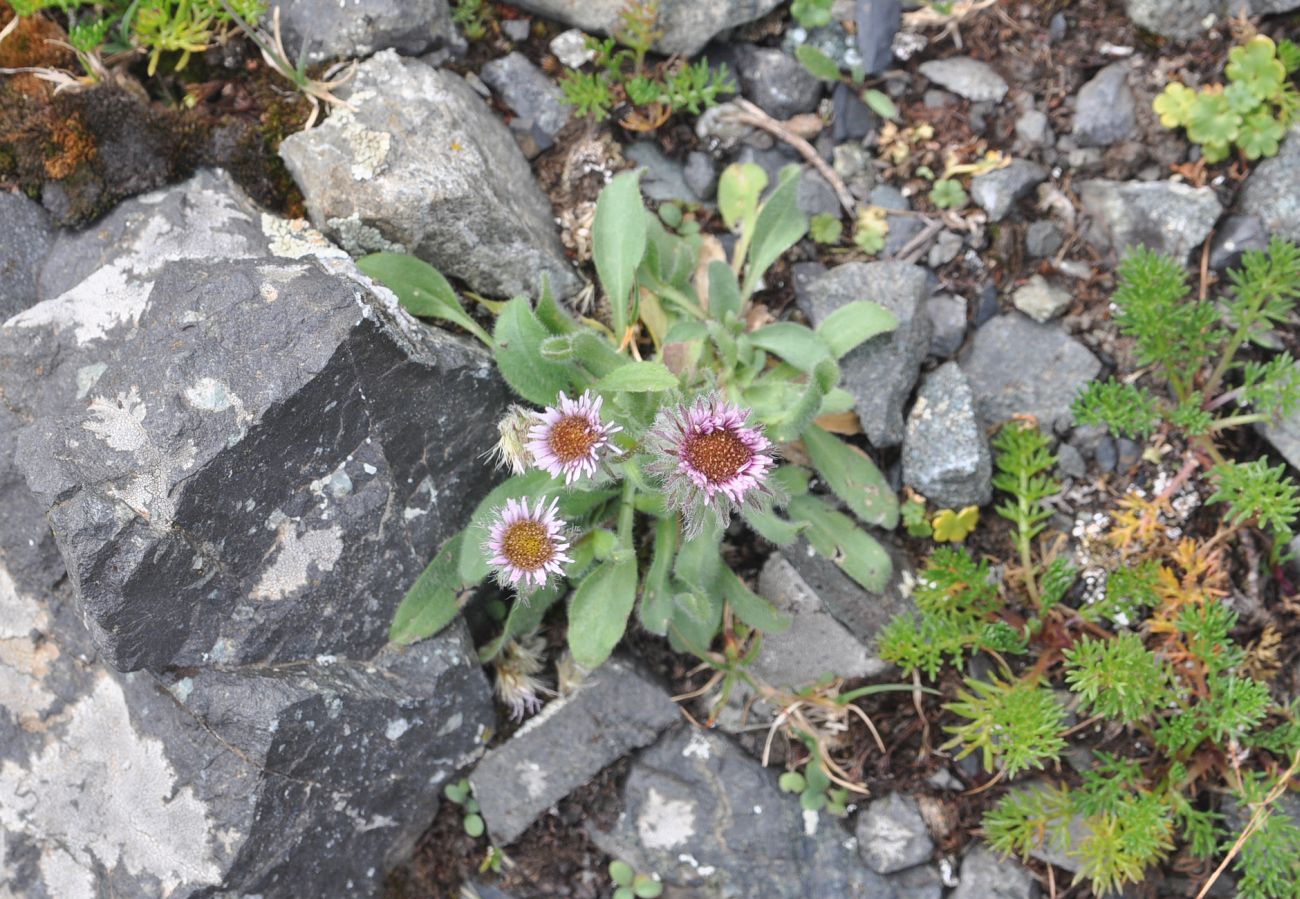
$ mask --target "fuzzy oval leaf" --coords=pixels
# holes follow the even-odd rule
[[[897,525],[899,514],[897,499],[877,466],[864,454],[815,425],[810,425],[802,434],[813,464],[836,496],[848,506],[863,522],[891,529]]]
[[[832,508],[819,498],[807,494],[790,500],[788,511],[792,519],[804,521],[810,526],[803,534],[816,552],[834,562],[848,575],[866,590],[875,593],[882,592],[888,584],[893,572],[893,563],[888,553],[875,538],[856,527],[850,517]]]
[[[408,644],[433,636],[453,620],[458,612],[457,595],[464,583],[459,575],[458,563],[465,535],[463,531],[452,536],[407,591],[395,613],[388,639],[397,644]]]
[[[807,232],[808,220],[797,206],[798,177],[787,177],[783,171],[781,183],[763,205],[754,221],[741,297],[751,296],[765,271]],[[792,166],[787,169],[794,169],[797,175],[797,167]]]
[[[869,88],[862,93],[862,101],[875,113],[885,119],[896,119],[899,111],[896,105],[888,95],[876,88]]]
[[[616,335],[621,337],[630,320],[630,300],[637,270],[645,253],[647,240],[646,216],[639,187],[640,170],[616,175],[599,195],[593,225],[593,258],[601,284],[610,300]]]
[[[734,231],[738,223],[752,221],[758,204],[758,200],[769,180],[765,171],[755,163],[735,163],[725,169],[719,179],[717,194],[718,209],[728,229]]]
[[[512,477],[498,485],[479,503],[463,533],[464,537],[459,556],[458,569],[463,584],[476,584],[488,576],[491,570],[483,545],[487,540],[490,520],[507,499],[515,499],[523,497],[541,497],[552,478],[546,471],[533,470],[523,474]]]
[[[440,319],[458,325],[476,336],[488,346],[492,345],[492,338],[464,309],[456,293],[444,276],[436,269],[424,261],[409,255],[393,253],[375,253],[357,260],[356,265],[363,273],[393,291],[404,309],[415,316]]]
[[[633,392],[652,392],[672,390],[680,386],[677,377],[662,363],[654,361],[641,361],[631,363],[618,368],[601,378],[595,385],[595,389],[602,393]]]
[[[597,667],[608,658],[624,634],[636,597],[637,573],[635,557],[603,562],[577,586],[569,608],[568,643],[575,661],[589,670]]]
[[[824,52],[809,44],[801,44],[796,51],[796,56],[800,63],[815,77],[824,81],[840,81],[840,69],[838,64]]]
[[[790,617],[780,611],[769,601],[750,590],[730,568],[724,565],[720,571],[718,581],[724,597],[740,620],[752,627],[767,633],[778,633],[787,629],[791,623]]]
[[[572,389],[574,372],[567,364],[544,358],[541,353],[541,345],[550,335],[534,315],[527,299],[520,297],[508,302],[497,320],[494,332],[495,360],[502,375],[517,394],[535,405],[544,406],[553,404],[559,391]]]
[[[808,328],[791,322],[777,322],[752,331],[748,336],[753,345],[775,354],[801,371],[811,371],[819,362],[832,356],[832,348],[826,338]]]
[[[708,300],[708,310],[711,317],[719,321],[725,321],[728,313],[739,317],[743,307],[738,280],[731,267],[719,259],[709,263],[708,272],[709,293]],[[689,325],[698,324],[689,321]]]
[[[897,316],[886,307],[871,301],[861,300],[848,303],[836,309],[819,324],[816,331],[830,347],[835,358],[839,359],[864,342],[878,335],[895,330],[898,326]]]

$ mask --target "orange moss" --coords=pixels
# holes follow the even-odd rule
[[[83,163],[94,159],[97,154],[95,140],[84,127],[79,118],[75,117],[54,121],[50,135],[49,154],[44,161],[44,169],[47,176],[52,179],[57,180],[68,177]]]
[[[0,45],[0,67],[9,68],[33,67],[76,68],[76,55],[66,46],[67,36],[60,26],[40,14],[22,20]],[[0,28],[4,27],[13,17],[13,12],[7,4],[0,0]]]

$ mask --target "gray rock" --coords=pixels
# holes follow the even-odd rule
[[[1237,206],[1241,213],[1258,217],[1270,234],[1300,243],[1300,185],[1295,174],[1300,168],[1300,123],[1291,128],[1277,156],[1259,162],[1247,180]]]
[[[953,57],[940,60],[930,60],[921,64],[919,68],[920,73],[931,81],[966,99],[974,101],[1001,101],[1009,89],[1006,81],[986,63],[967,57]]]
[[[876,176],[872,164],[872,155],[860,142],[852,141],[834,146],[832,153],[832,168],[841,178],[854,196],[859,199],[868,199],[874,189]]]
[[[1047,179],[1048,173],[1044,167],[1026,160],[1014,159],[1006,166],[972,178],[970,193],[972,200],[987,212],[991,221],[1000,221],[1010,211],[1013,205],[1026,196],[1039,184]]]
[[[5,320],[36,302],[38,274],[54,238],[54,232],[47,213],[39,204],[20,194],[0,190],[0,265],[0,321]]]
[[[783,120],[798,114],[815,110],[822,93],[822,83],[792,56],[779,49],[742,44],[736,47],[738,80],[744,96],[775,118]]]
[[[1077,144],[1082,147],[1106,146],[1134,135],[1137,125],[1134,96],[1127,82],[1129,67],[1126,62],[1117,62],[1103,68],[1078,91],[1072,132]]]
[[[99,664],[66,590],[40,596],[17,590],[0,561],[0,830],[0,854],[9,895],[66,899],[100,896],[194,899],[216,895],[294,899],[302,896],[379,895],[389,858],[408,851],[436,811],[441,784],[477,755],[493,720],[489,692],[462,624],[408,649],[388,649],[366,662],[315,662],[222,671],[207,669],[156,677],[118,674]]]
[[[1165,37],[1183,40],[1194,38],[1204,31],[1206,21],[1212,17],[1221,18],[1244,14],[1249,17],[1281,13],[1300,8],[1300,0],[1181,0],[1177,3],[1171,3],[1166,0],[1125,0],[1125,7],[1130,19],[1143,28]]]
[[[818,554],[803,540],[785,551],[785,558],[830,613],[866,646],[885,671],[885,663],[876,656],[876,642],[878,634],[895,615],[915,612],[915,606],[910,597],[911,559],[887,542],[881,541],[893,562],[893,575],[885,590],[879,593],[868,592],[845,574],[835,562]]]
[[[900,262],[846,263],[834,268],[816,282],[811,292],[811,307],[804,310],[815,324],[848,302],[866,299],[879,303],[895,314],[899,322],[897,330],[874,338],[852,351],[841,360],[845,388],[854,395],[858,414],[867,437],[877,447],[895,446],[903,440],[904,408],[919,373],[920,365],[929,349],[932,327],[921,303],[929,293],[926,271],[920,267]]]
[[[857,819],[856,830],[859,853],[869,867],[880,874],[894,873],[919,865],[928,860],[934,849],[934,845],[915,799],[893,792],[887,796],[870,802]]]
[[[1057,448],[1057,465],[1061,472],[1070,477],[1077,479],[1083,479],[1086,475],[1086,463],[1078,449],[1068,443],[1063,442]]]
[[[820,597],[782,554],[774,553],[759,574],[758,592],[790,617],[791,625],[784,631],[765,635],[763,650],[752,666],[755,672],[772,686],[798,689],[813,683],[826,674],[847,678],[870,677],[884,672],[888,667],[833,616]]]
[[[471,781],[489,831],[496,845],[510,845],[546,810],[608,766],[635,749],[650,744],[666,728],[680,717],[671,697],[628,662],[614,658],[587,676],[576,692],[551,702],[544,711],[514,734],[507,742],[489,752],[472,773]]]
[[[980,843],[972,847],[963,859],[960,872],[960,882],[948,899],[1037,899],[1039,892],[1038,886],[1026,870],[1013,859],[1003,859]]]
[[[976,414],[974,398],[966,377],[956,362],[949,362],[925,376],[910,414],[902,450],[903,482],[943,508],[959,509],[969,505],[984,505],[991,499],[991,458],[987,435]]]
[[[941,294],[928,298],[925,302],[925,310],[932,323],[932,336],[929,351],[930,355],[945,359],[956,353],[964,341],[967,323],[967,302],[963,297],[948,294]]]
[[[1059,228],[1051,221],[1041,220],[1030,224],[1026,232],[1025,244],[1027,253],[1034,258],[1046,258],[1051,256],[1059,250],[1063,244],[1063,236]]]
[[[935,865],[921,865],[916,867],[890,875],[887,878],[893,891],[892,899],[942,899],[944,892],[944,883],[942,875]]]
[[[702,899],[761,896],[765,899],[842,899],[849,896],[889,897],[889,884],[859,862],[835,819],[814,815],[806,821],[796,798],[779,790],[775,771],[767,770],[723,735],[698,729],[677,726],[634,761],[622,791],[623,810],[609,832],[589,825],[592,840],[603,850],[643,871],[655,871],[668,888],[665,894]]]
[[[1114,472],[1118,463],[1118,453],[1116,444],[1113,438],[1107,435],[1099,439],[1094,449],[1094,459],[1102,472]]]
[[[1047,115],[1040,110],[1030,109],[1018,117],[1015,123],[1015,132],[1017,137],[1029,148],[1045,147],[1051,144],[1054,139]]]
[[[364,660],[384,646],[393,610],[409,583],[490,486],[475,458],[494,441],[493,421],[507,396],[485,353],[469,342],[415,322],[345,259],[283,258],[311,245],[297,237],[276,242],[279,258],[170,262],[144,280],[122,262],[98,270],[72,290],[32,307],[0,328],[0,391],[24,425],[17,442],[17,463],[47,508],[83,614],[108,662],[121,670],[302,660],[329,653]]]
[[[843,81],[836,85],[832,94],[832,139],[835,144],[863,139],[877,127],[877,116],[860,98],[857,91]]]
[[[696,56],[710,40],[721,32],[760,18],[776,7],[781,0],[719,0],[702,4],[694,0],[660,0],[656,29],[661,33],[653,47],[664,55]],[[609,35],[621,30],[620,14],[626,7],[624,0],[589,0],[579,3],[569,0],[514,0],[514,6],[586,31]]]
[[[819,214],[826,214],[839,218],[843,212],[837,195],[831,186],[820,173],[810,166],[806,166],[800,173],[796,194],[796,203],[800,212],[809,217]]]
[[[1016,289],[1012,295],[1013,306],[1039,323],[1044,323],[1062,314],[1072,304],[1073,298],[1069,291],[1053,285],[1040,275],[1034,274],[1027,282]]]
[[[1294,468],[1300,470],[1300,410],[1287,417],[1275,422],[1257,425],[1257,429]],[[1300,362],[1296,366],[1300,369]]]
[[[703,201],[710,202],[714,199],[719,175],[713,160],[709,154],[699,151],[691,151],[688,155],[683,168],[683,176],[687,185],[694,194]]]
[[[699,198],[686,181],[682,164],[664,155],[653,141],[637,141],[627,145],[623,151],[626,158],[635,163],[643,172],[640,184],[642,193],[647,199],[658,202],[677,201],[688,203],[698,202]]]
[[[918,218],[910,216],[885,215],[888,227],[883,254],[887,258],[897,255],[924,227],[924,223]],[[887,210],[910,211],[910,203],[898,189],[889,184],[880,184],[871,189],[869,197],[870,203]]]
[[[901,24],[901,0],[856,0],[854,7],[857,46],[861,55],[862,66],[868,76],[879,74],[889,67],[893,59],[892,48],[893,39]]]
[[[531,32],[532,20],[527,18],[519,18],[517,19],[505,19],[500,22],[501,29],[504,35],[510,40],[517,43],[527,40]]]
[[[333,0],[284,0],[279,6],[282,35],[290,60],[297,60],[304,48],[306,61],[319,62],[336,58],[362,58],[386,49],[393,49],[405,55],[416,55],[450,44],[454,36],[447,0],[354,0],[345,6]]]
[[[1141,182],[1120,182],[1099,179],[1082,182],[1077,188],[1082,205],[1099,229],[1091,238],[1102,249],[1108,249],[1119,255],[1132,246],[1146,246],[1181,261],[1209,235],[1222,210],[1214,193],[1209,187],[1197,188],[1171,181]]]
[[[512,130],[537,129],[551,142],[569,120],[572,109],[565,101],[563,93],[556,84],[521,53],[513,52],[484,64],[480,72],[483,81],[497,93],[518,117],[510,123]]]
[[[357,109],[338,108],[321,126],[289,136],[281,145],[281,154],[302,191],[313,222],[354,255],[377,251],[407,251],[425,260],[447,275],[462,279],[474,290],[493,296],[535,294],[544,275],[559,296],[576,292],[580,282],[561,250],[550,205],[535,184],[530,169],[507,129],[460,76],[384,51],[358,67],[356,77],[341,92]]]
[[[1239,266],[1244,253],[1249,250],[1258,250],[1265,249],[1269,243],[1268,235],[1260,219],[1253,215],[1231,215],[1224,218],[1212,241],[1209,260],[1210,267],[1216,271],[1222,271]]]
[[[1033,415],[1045,429],[1069,425],[1072,420],[1070,407],[1079,391],[1100,372],[1101,364],[1087,348],[1069,336],[1057,325],[1039,324],[1018,313],[994,317],[978,330],[959,363],[969,380],[980,416],[986,426],[999,425],[1018,413]]]
[[[937,235],[933,244],[930,248],[927,255],[927,263],[931,269],[938,268],[952,261],[961,251],[964,242],[960,234],[945,230]]]

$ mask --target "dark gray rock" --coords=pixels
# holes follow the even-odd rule
[[[959,255],[964,244],[963,238],[955,232],[944,230],[937,235],[927,254],[927,263],[930,268],[936,269],[950,262]]]
[[[623,809],[611,831],[588,827],[597,846],[641,871],[655,871],[669,888],[665,893],[698,899],[761,896],[765,899],[842,899],[850,896],[889,897],[889,884],[858,861],[837,821],[813,814],[806,819],[796,798],[779,790],[775,771],[768,770],[725,737],[713,732],[678,726],[634,760],[622,791]]]
[[[356,77],[340,92],[356,109],[337,108],[323,124],[285,139],[280,152],[303,193],[313,222],[350,252],[403,251],[412,253],[478,291],[493,296],[535,294],[544,275],[558,295],[571,295],[581,284],[560,247],[550,205],[537,186],[528,165],[507,128],[460,76],[384,51],[358,67]]]
[[[859,854],[870,868],[880,874],[888,874],[905,870],[929,861],[934,845],[915,799],[894,792],[882,798],[871,801],[858,817],[856,827]]]
[[[904,408],[919,373],[920,365],[929,349],[932,327],[921,303],[929,293],[925,269],[900,262],[847,263],[834,268],[816,282],[811,291],[811,306],[804,310],[815,324],[846,303],[868,298],[886,307],[899,319],[897,330],[874,338],[852,351],[841,360],[845,388],[854,395],[858,414],[867,438],[877,447],[895,446],[902,441],[904,430]]]
[[[1048,173],[1044,167],[1026,160],[1014,159],[1006,166],[974,177],[971,181],[970,195],[973,201],[987,212],[990,220],[999,222],[1010,211],[1014,204],[1031,193],[1036,186],[1047,179]]]
[[[717,0],[703,4],[695,0],[660,0],[656,29],[661,33],[654,45],[655,49],[666,55],[696,56],[710,40],[721,32],[760,18],[776,7],[781,0]],[[612,34],[622,29],[620,15],[626,7],[624,0],[590,0],[580,3],[569,0],[514,0],[513,5],[528,11],[589,32]]]
[[[864,644],[881,665],[886,664],[876,656],[876,641],[879,633],[895,615],[915,612],[915,606],[910,597],[911,563],[909,557],[886,542],[881,542],[893,562],[893,577],[881,593],[868,592],[845,574],[835,562],[816,553],[806,542],[799,541],[783,555],[802,580],[816,595],[824,607],[860,641]]]
[[[47,213],[39,204],[20,194],[0,190],[0,247],[0,323],[29,306],[38,300],[37,277],[54,237],[54,232]]]
[[[1059,228],[1051,221],[1041,220],[1030,224],[1026,232],[1025,244],[1027,253],[1034,258],[1046,258],[1055,254],[1063,244],[1063,236]]]
[[[977,330],[959,364],[969,380],[980,416],[986,426],[998,425],[1018,414],[1032,414],[1046,430],[1068,425],[1072,419],[1070,407],[1079,391],[1100,372],[1101,364],[1087,348],[1069,336],[1057,325],[1039,324],[1017,313],[993,318]]]
[[[863,139],[877,127],[877,116],[862,100],[855,89],[842,81],[836,85],[832,94],[832,139],[835,144]]]
[[[643,172],[640,184],[642,193],[647,199],[658,202],[675,201],[694,203],[700,199],[686,181],[682,164],[664,155],[653,141],[636,141],[626,146],[623,151],[626,158],[635,163]]]
[[[892,899],[942,899],[944,892],[944,883],[942,875],[937,867],[932,865],[921,865],[886,877],[893,891]]]
[[[1257,429],[1294,468],[1300,470],[1300,411],[1295,411],[1289,416],[1279,421],[1257,425]],[[1300,362],[1296,365],[1300,369]]]
[[[976,844],[968,851],[962,862],[960,873],[960,882],[948,899],[1037,899],[1039,892],[1037,884],[1025,869],[1013,859],[1003,859],[982,844]]]
[[[521,53],[513,52],[483,65],[480,74],[482,80],[498,94],[517,116],[510,124],[512,131],[540,132],[549,143],[539,149],[548,149],[555,137],[569,120],[572,110],[565,101],[563,93],[556,84]]]
[[[775,118],[783,120],[798,114],[815,110],[822,93],[822,82],[793,57],[779,49],[742,44],[736,47],[737,75],[743,95]]]
[[[796,194],[796,203],[800,212],[809,217],[819,214],[826,214],[839,218],[842,212],[841,204],[835,191],[822,175],[809,165],[800,174]]]
[[[1181,0],[1177,3],[1171,3],[1166,0],[1125,0],[1125,7],[1130,19],[1143,28],[1165,37],[1186,40],[1197,36],[1204,31],[1206,22],[1216,18],[1234,17],[1239,15],[1258,16],[1286,12],[1300,8],[1299,0]]]
[[[854,7],[854,19],[856,27],[856,38],[863,68],[868,75],[877,75],[889,67],[892,61],[892,42],[901,24],[901,0],[856,0]]]
[[[1198,188],[1172,181],[1140,182],[1121,182],[1098,179],[1079,183],[1078,192],[1083,208],[1091,217],[1096,228],[1090,238],[1102,249],[1108,249],[1118,256],[1130,247],[1140,245],[1156,250],[1183,262],[1194,247],[1199,246],[1210,233],[1222,210],[1214,192],[1208,187]]]
[[[945,359],[956,353],[964,341],[967,324],[967,302],[963,297],[948,294],[941,294],[928,298],[925,302],[925,310],[932,323],[932,336],[929,351],[930,355]]]
[[[413,648],[386,650],[365,663],[326,661],[225,671],[209,669],[167,676],[120,675],[95,662],[93,649],[65,590],[38,596],[16,589],[0,561],[0,857],[10,895],[66,899],[237,896],[295,899],[302,896],[379,895],[390,858],[408,851],[436,811],[441,784],[477,756],[493,720],[489,692],[462,623]]]
[[[1033,274],[1027,282],[1016,289],[1012,295],[1012,302],[1015,307],[1039,323],[1044,323],[1061,315],[1072,304],[1073,298],[1069,291],[1054,285],[1038,274]]]
[[[1129,67],[1126,62],[1117,62],[1103,68],[1078,91],[1072,132],[1077,144],[1082,147],[1106,146],[1133,136],[1137,125],[1134,96],[1127,82]]]
[[[1001,101],[1009,89],[1006,81],[986,63],[967,57],[952,57],[947,59],[926,61],[919,66],[920,73],[931,81],[964,98],[974,101]]]
[[[1049,146],[1053,140],[1053,135],[1047,115],[1040,110],[1030,109],[1019,116],[1015,123],[1015,132],[1018,139],[1031,149]]]
[[[33,490],[45,503],[83,613],[108,662],[123,670],[298,660],[328,654],[367,659],[384,645],[393,610],[408,584],[490,486],[475,458],[494,442],[494,415],[507,396],[485,353],[466,341],[418,324],[344,260],[303,257],[168,263],[144,281],[111,264],[68,292],[33,307],[0,328],[0,391],[25,426],[18,438],[17,460]],[[107,295],[94,285],[114,284],[110,275],[124,279]]]
[[[489,752],[476,768],[470,779],[490,834],[497,845],[510,845],[546,810],[608,766],[635,749],[649,744],[680,716],[670,696],[627,661],[614,658],[589,675],[574,693],[551,702],[544,711],[514,734],[507,742]]]
[[[1072,444],[1063,442],[1056,449],[1058,469],[1064,474],[1075,479],[1083,479],[1086,475],[1086,463],[1081,454]]]
[[[683,168],[683,176],[687,185],[694,194],[703,201],[710,202],[714,199],[719,176],[713,160],[709,154],[699,151],[691,151],[688,155]]]
[[[1292,127],[1282,144],[1279,154],[1273,158],[1260,161],[1246,181],[1237,208],[1241,213],[1258,217],[1270,234],[1300,243],[1300,184],[1296,174],[1300,169],[1300,123]]]
[[[305,59],[311,63],[338,58],[362,58],[386,49],[393,49],[405,55],[416,55],[448,45],[454,38],[447,0],[354,0],[346,6],[334,0],[285,0],[279,5],[281,30],[289,59],[298,60],[305,47]]]
[[[1094,461],[1102,472],[1114,472],[1118,463],[1118,453],[1115,441],[1111,436],[1105,435],[1098,440],[1093,452]]]
[[[883,251],[885,257],[896,256],[925,225],[918,217],[906,216],[886,215],[888,230]],[[873,205],[889,210],[910,211],[910,203],[898,189],[889,184],[878,184],[870,190],[869,202]]]
[[[872,164],[872,155],[861,142],[852,141],[834,146],[832,153],[832,168],[842,179],[855,198],[867,201],[875,187],[876,177]]]
[[[949,362],[924,377],[908,420],[902,451],[903,482],[942,508],[959,509],[969,505],[983,505],[991,499],[992,462],[987,435],[976,413],[973,394],[965,376],[956,362]]]
[[[1224,218],[1220,226],[1215,233],[1211,245],[1209,264],[1212,269],[1219,271],[1237,267],[1246,251],[1266,249],[1269,241],[1268,234],[1259,218],[1253,215],[1231,215]]]

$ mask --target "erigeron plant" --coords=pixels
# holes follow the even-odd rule
[[[719,207],[737,237],[732,259],[701,262],[702,239],[675,207],[664,217],[644,208],[635,172],[617,175],[599,197],[594,224],[594,263],[609,306],[604,321],[574,319],[544,290],[535,306],[522,297],[501,305],[490,336],[467,314],[445,279],[416,259],[382,254],[361,261],[363,270],[392,287],[408,310],[460,324],[487,344],[503,377],[526,404],[511,408],[501,422],[497,459],[513,473],[481,502],[465,531],[448,541],[412,587],[395,616],[391,638],[404,643],[436,633],[456,615],[464,591],[491,576],[516,594],[498,638],[482,648],[479,657],[497,667],[499,692],[520,715],[537,705],[537,672],[527,663],[527,637],[569,585],[567,641],[575,664],[590,670],[608,658],[634,618],[646,630],[706,659],[725,622],[750,634],[784,628],[786,617],[750,590],[722,558],[724,531],[735,518],[772,543],[786,545],[802,538],[869,590],[882,590],[892,573],[889,555],[859,524],[893,528],[899,507],[883,476],[867,456],[817,423],[843,420],[854,399],[839,387],[839,359],[859,344],[897,326],[891,313],[865,298],[840,308],[814,330],[792,322],[766,322],[751,309],[764,272],[808,230],[795,201],[797,169],[787,170],[764,201],[767,177],[757,166],[734,166],[722,174]],[[830,495],[811,488],[814,474]]]

